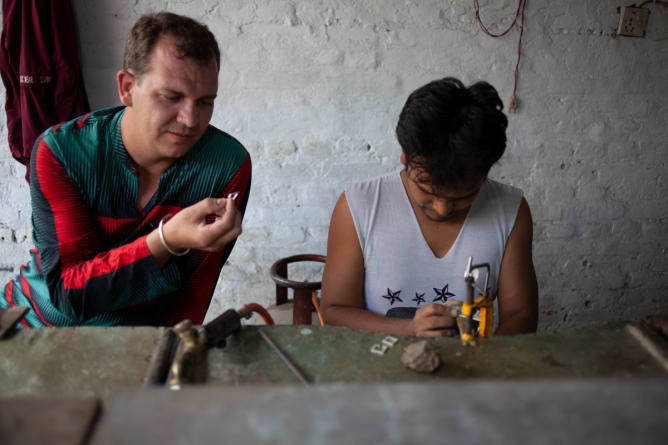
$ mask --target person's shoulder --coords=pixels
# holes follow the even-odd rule
[[[197,146],[189,157],[189,162],[192,162],[200,168],[208,169],[210,167],[222,167],[221,174],[226,175],[222,170],[226,172],[233,172],[246,165],[250,165],[251,161],[249,153],[240,141],[234,137],[212,125],[209,125]]]
[[[71,120],[54,125],[43,132],[37,143],[44,142],[58,158],[75,156],[76,157],[83,156],[87,153],[91,154],[97,151],[102,141],[107,140],[107,136],[113,132],[125,107],[118,106],[87,113]]]
[[[353,182],[345,186],[345,190],[374,190],[382,186],[395,184],[401,182],[399,172],[389,172]]]
[[[74,137],[79,134],[83,134],[82,130],[92,127],[101,127],[110,129],[113,123],[124,109],[124,105],[115,107],[106,108],[84,114],[68,121],[57,124],[50,127],[43,134],[45,137],[60,138],[72,136]]]
[[[377,202],[378,198],[385,199],[385,197],[393,196],[397,189],[402,186],[399,172],[391,172],[350,183],[344,187],[344,193],[350,208],[359,210],[370,208],[372,203]]]
[[[252,164],[250,154],[240,141],[227,133],[213,126],[209,125],[195,147],[193,147],[185,158],[183,165],[187,165],[199,173],[202,180],[216,180],[225,183],[233,176],[242,172],[249,174],[252,169]]]
[[[240,141],[228,133],[212,125],[209,125],[206,130],[203,139],[207,147],[218,151],[222,148],[226,150],[234,151],[239,153],[248,154],[247,150]]]
[[[485,182],[485,186],[492,192],[495,197],[510,198],[519,199],[523,197],[523,192],[520,188],[488,178]]]
[[[528,209],[528,204],[521,189],[517,187],[490,179],[486,179],[485,186],[488,190],[488,195],[491,199],[488,202],[499,212],[499,215],[503,215],[504,220],[509,224],[508,227],[512,227],[518,218],[523,218],[523,212]]]

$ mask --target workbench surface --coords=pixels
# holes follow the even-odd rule
[[[208,383],[171,391],[163,387],[142,388],[152,352],[163,332],[161,328],[65,328],[22,331],[0,343],[0,442],[6,445],[22,443],[157,444],[229,443],[272,444],[456,443],[460,445],[486,442],[502,444],[532,443],[551,444],[594,443],[619,444],[663,444],[668,434],[668,381],[665,370],[620,324],[569,330],[560,333],[490,338],[474,348],[462,346],[459,339],[443,338],[431,340],[439,347],[443,365],[432,375],[423,375],[406,369],[398,362],[403,346],[420,339],[403,336],[383,357],[370,354],[371,345],[379,343],[386,335],[343,328],[308,326],[247,326],[231,337],[225,349],[211,350],[208,355]],[[305,388],[259,336],[261,328],[315,385]]]
[[[484,339],[478,347],[464,347],[457,338],[440,338],[431,340],[439,347],[442,365],[433,375],[423,375],[405,368],[399,363],[403,346],[420,339],[413,337],[399,337],[399,342],[382,356],[370,354],[372,344],[380,343],[386,335],[337,327],[301,326],[246,326],[229,338],[227,348],[209,350],[207,386],[298,383],[296,378],[273,351],[263,341],[256,330],[263,329],[313,383],[363,383],[432,381],[437,379],[649,377],[666,375],[665,371],[620,324],[570,330],[555,334],[527,335]],[[0,342],[0,397],[26,394],[106,397],[122,388],[140,386],[146,374],[152,352],[162,334],[162,328],[140,327],[35,329],[19,332],[10,339]]]

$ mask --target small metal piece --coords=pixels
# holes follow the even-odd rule
[[[471,287],[479,292],[482,296],[486,296],[489,290],[488,285],[489,283],[490,267],[488,263],[472,264],[473,258],[470,256],[467,263],[467,267],[464,276],[466,282],[470,284]],[[484,288],[482,289],[476,285],[479,275],[479,269],[485,268],[487,273],[486,274]],[[476,295],[472,295],[474,300]],[[469,304],[473,304],[470,301]]]
[[[227,195],[227,199],[235,200],[238,197],[239,193],[240,192],[232,192]]]
[[[371,347],[370,352],[373,354],[379,355],[380,356],[384,355],[388,348],[388,346],[379,344],[375,344]]]
[[[292,372],[300,381],[304,386],[310,386],[310,383],[304,375],[290,360],[273,342],[263,331],[262,329],[258,329],[259,334],[267,344],[281,359]]]
[[[465,280],[466,279],[471,277],[472,257],[472,256],[470,256],[468,260],[467,265],[464,276]]]
[[[382,343],[390,348],[394,346],[397,343],[398,339],[392,336],[388,336],[390,335],[386,336],[381,342]]]

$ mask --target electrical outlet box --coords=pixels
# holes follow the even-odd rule
[[[649,14],[649,9],[645,8],[629,7],[620,7],[620,18],[617,31],[617,35],[636,37],[644,37]]]

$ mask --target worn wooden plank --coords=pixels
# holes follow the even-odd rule
[[[56,445],[74,445],[87,443],[98,415],[101,403],[95,398],[41,397],[16,397],[12,398],[0,399],[0,442],[5,445],[45,444]]]
[[[253,386],[218,388],[191,388],[178,392],[154,390],[126,391],[115,396],[105,405],[105,413],[92,440],[92,445],[139,444],[148,445],[208,443],[281,444],[429,444],[452,443],[459,445],[488,443],[501,444],[606,444],[611,445],[664,444],[668,433],[668,386],[663,379],[618,379],[474,381],[437,381],[430,383],[391,383],[375,385],[325,385],[306,388],[297,386]]]
[[[49,328],[21,330],[10,339],[0,342],[0,397],[24,395],[81,396],[97,395],[105,396],[120,388],[141,385],[146,374],[154,346],[158,344],[162,329],[150,327],[136,327],[108,328],[98,327],[94,328]]]

